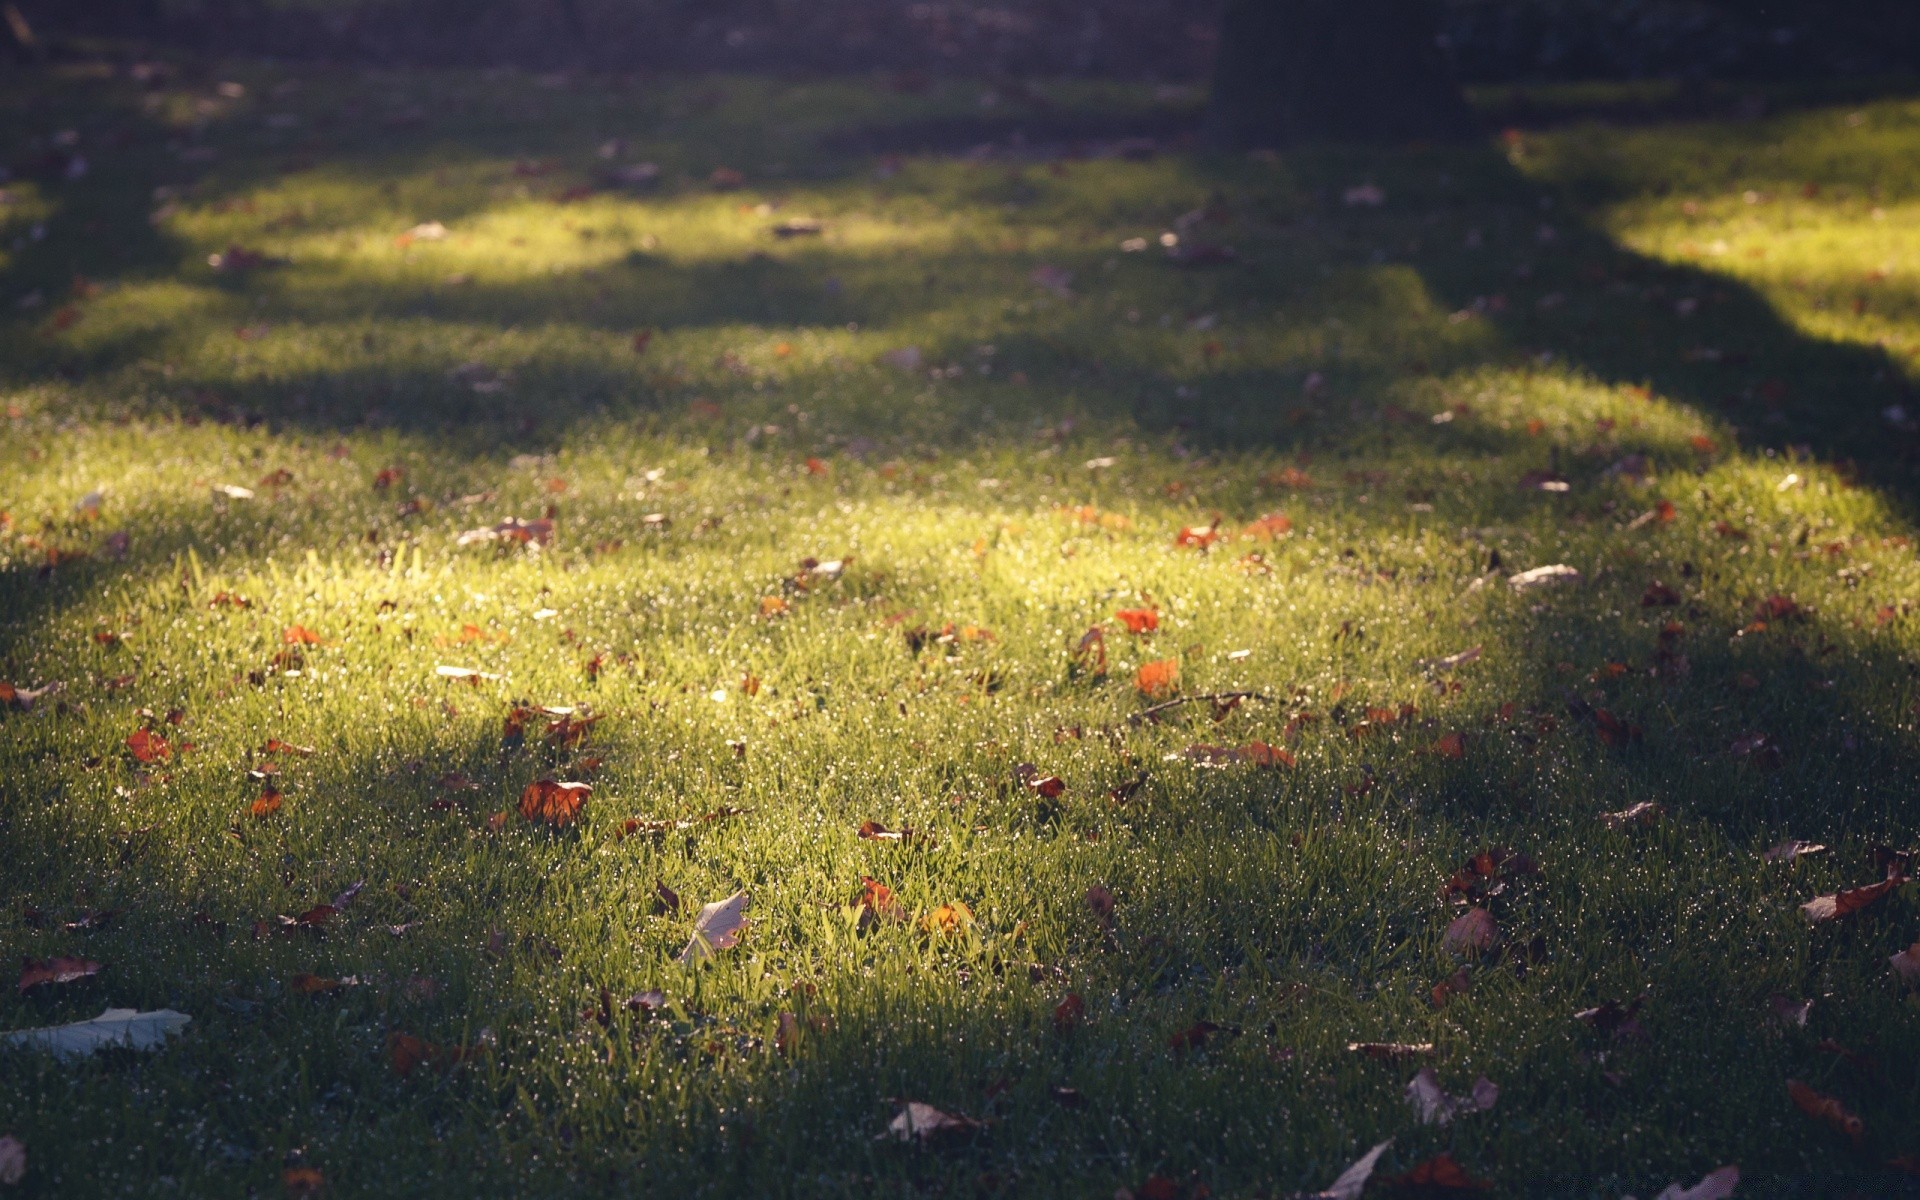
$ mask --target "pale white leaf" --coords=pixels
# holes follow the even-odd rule
[[[43,1049],[59,1057],[81,1057],[108,1046],[123,1046],[143,1050],[156,1048],[188,1024],[190,1016],[168,1009],[142,1013],[132,1009],[108,1009],[99,1016],[87,1021],[0,1034],[0,1043]]]
[[[741,890],[726,899],[705,905],[698,914],[690,941],[678,957],[679,962],[686,964],[711,959],[718,951],[735,947],[747,924],[743,914],[749,896]]]

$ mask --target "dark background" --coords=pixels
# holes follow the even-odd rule
[[[1203,79],[1213,58],[1221,0],[14,0],[46,54],[58,55],[77,39],[135,40],[206,53],[423,65],[513,65],[539,69],[646,70],[884,70],[931,75],[1088,75],[1177,82]],[[1436,0],[1440,34],[1462,80],[1485,83],[1566,79],[1783,79],[1908,73],[1920,67],[1920,0]]]

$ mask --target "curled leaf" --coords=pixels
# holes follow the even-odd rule
[[[519,811],[525,820],[542,822],[555,827],[566,827],[576,821],[592,791],[591,785],[577,782],[564,783],[544,777],[524,789],[519,799]]]
[[[1864,1123],[1860,1117],[1850,1112],[1838,1098],[1818,1092],[1800,1081],[1788,1080],[1787,1085],[1788,1095],[1796,1106],[1810,1117],[1826,1124],[1844,1136],[1857,1147],[1863,1142]]]
[[[710,959],[719,951],[734,948],[748,923],[744,916],[744,910],[749,898],[747,893],[740,891],[725,899],[705,905],[697,916],[690,941],[677,959],[683,965]]]

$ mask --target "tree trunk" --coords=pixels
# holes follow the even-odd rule
[[[1329,141],[1409,142],[1457,140],[1474,136],[1477,126],[1436,39],[1436,22],[1427,0],[1230,0],[1222,25],[1209,127],[1215,141],[1240,148],[1271,147]]]

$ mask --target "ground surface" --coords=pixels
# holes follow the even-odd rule
[[[1889,958],[1920,936],[1913,884],[1817,925],[1801,904],[1900,874],[1916,838],[1915,404],[1906,383],[1920,356],[1919,105],[1783,96],[1747,123],[1515,132],[1481,147],[1222,159],[1120,139],[1188,121],[1192,98],[1079,84],[1022,95],[729,79],[614,87],[519,75],[292,74],[238,67],[147,84],[80,68],[5,82],[10,181],[0,213],[0,678],[22,690],[0,717],[0,945],[98,973],[0,995],[0,1029],[171,1006],[193,1021],[165,1050],[67,1062],[1,1049],[0,1128],[26,1147],[25,1195],[411,1194],[1280,1195],[1325,1185],[1370,1144],[1393,1137],[1374,1188],[1443,1152],[1500,1193],[1619,1197],[1738,1163],[1745,1195],[1898,1195],[1920,1141],[1920,1006]],[[1450,1094],[1497,1083],[1493,1108],[1423,1125],[1403,1093],[1423,1063]],[[925,1149],[883,1136],[905,1099],[988,1123]],[[681,966],[700,907],[747,892],[739,944]],[[1858,1136],[1794,1105],[1789,1078],[1858,1114]],[[576,815],[567,792],[522,816],[522,791],[541,777],[593,786]],[[1136,717],[1166,699],[1246,691],[1256,698]],[[1584,578],[1520,591],[1509,576],[1563,563]],[[1432,1043],[1431,1053],[1380,1062],[1353,1042]],[[1789,862],[1761,857],[1786,838],[1829,847]],[[1474,856],[1498,847],[1526,856],[1475,876]]]

